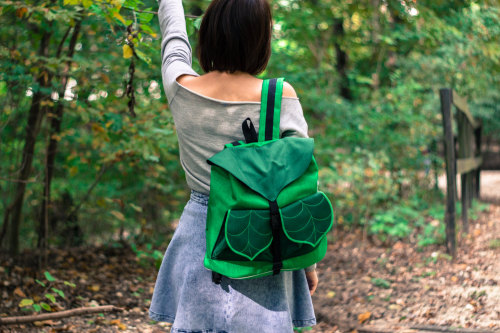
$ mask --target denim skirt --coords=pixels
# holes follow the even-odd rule
[[[279,275],[250,279],[231,279],[224,277],[219,285],[212,282],[211,272],[203,266],[203,261],[206,247],[205,236],[208,196],[192,190],[190,199],[185,207],[176,230],[164,256],[156,281],[149,312],[150,318],[156,321],[163,321],[173,323],[171,333],[218,333],[222,332],[233,333],[259,332],[286,333],[293,332],[293,327],[305,327],[315,325],[316,320],[304,270],[294,271],[282,271]]]

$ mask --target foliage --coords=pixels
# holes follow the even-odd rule
[[[372,278],[371,281],[373,285],[379,287],[379,288],[388,289],[390,288],[390,282],[382,278]]]
[[[442,198],[435,189],[436,176],[443,170],[439,144],[442,134],[437,89],[447,86],[470,99],[472,113],[485,121],[485,135],[498,138],[499,132],[500,38],[500,6],[492,1],[394,1],[284,0],[272,2],[274,19],[273,57],[263,77],[285,76],[300,96],[311,134],[316,140],[316,156],[320,167],[320,185],[332,200],[339,225],[347,228],[363,226],[370,233],[387,240],[407,237],[416,228],[421,231],[421,245],[439,242],[443,223]],[[41,92],[43,117],[36,141],[32,171],[26,183],[21,230],[23,247],[36,247],[41,212],[48,141],[52,138],[58,142],[51,192],[49,245],[62,246],[79,242],[98,243],[121,240],[137,244],[139,258],[151,257],[156,263],[161,258],[152,249],[167,242],[170,225],[178,216],[188,195],[179,159],[174,125],[161,86],[160,31],[155,12],[159,6],[155,0],[74,0],[28,1],[0,0],[0,104],[0,152],[0,213],[5,216],[14,199],[25,142],[29,111],[36,94]],[[194,49],[201,15],[209,0],[184,0],[187,17],[187,29]],[[53,134],[51,124],[59,105],[64,108],[60,131]],[[70,37],[79,21],[81,26],[73,56],[69,57]],[[49,37],[48,55],[40,55],[43,36]],[[68,85],[63,89],[64,73],[68,75]],[[201,72],[197,60],[193,59],[194,69]]]
[[[137,248],[136,244],[132,244],[131,247],[134,252],[135,253],[138,260],[141,265],[145,266],[149,265],[151,261],[153,262],[155,267],[159,269],[163,259],[163,253],[159,251],[152,248],[152,244],[151,243],[147,243],[145,247],[146,248],[142,250]]]
[[[35,281],[39,286],[39,290],[36,295],[34,295],[30,298],[23,298],[18,305],[23,311],[41,312],[43,310],[51,312],[52,310],[51,304],[57,306],[58,306],[58,302],[57,298],[65,299],[66,297],[63,289],[75,288],[77,286],[70,282],[58,279],[54,277],[47,271],[44,272],[45,279],[41,280],[35,279]],[[25,296],[21,290],[17,289],[14,293]],[[50,300],[50,305],[46,302]],[[43,298],[38,295],[44,295]]]

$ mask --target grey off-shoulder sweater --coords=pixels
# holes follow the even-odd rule
[[[223,149],[224,145],[231,142],[244,139],[241,129],[241,124],[247,117],[251,118],[257,131],[259,124],[260,102],[225,101],[207,97],[186,88],[179,84],[176,79],[183,74],[199,76],[191,67],[192,59],[192,51],[187,37],[182,0],[160,0],[158,13],[162,36],[161,47],[163,85],[173,117],[178,137],[181,164],[185,171],[188,186],[195,191],[208,194],[210,189],[210,166],[206,163],[207,159]],[[283,97],[280,121],[280,136],[292,136],[307,137],[307,124],[298,98]]]

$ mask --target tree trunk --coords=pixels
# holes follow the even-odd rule
[[[346,52],[342,49],[341,44],[345,36],[345,32],[343,26],[343,18],[334,18],[334,29],[335,43],[334,43],[336,54],[336,68],[338,73],[340,77],[340,95],[344,98],[348,100],[352,100],[352,93],[350,88],[347,74],[348,62],[348,56]]]
[[[65,65],[61,79],[61,87],[59,91],[59,100],[57,103],[50,122],[50,131],[49,142],[46,151],[46,160],[44,186],[44,191],[42,199],[42,205],[39,223],[38,243],[38,247],[42,249],[41,253],[44,257],[43,263],[46,263],[45,252],[47,246],[48,230],[48,218],[50,202],[51,184],[54,168],[55,157],[57,152],[58,140],[56,139],[56,135],[60,134],[64,108],[63,101],[68,82],[68,76],[71,65],[71,59],[73,56],[81,25],[81,20],[77,20],[71,38],[67,54],[68,60]],[[60,54],[61,47],[58,52]],[[64,38],[68,35],[66,34]]]
[[[33,160],[37,134],[38,134],[43,116],[43,111],[41,107],[41,102],[48,97],[41,90],[50,86],[51,76],[44,70],[37,76],[36,81],[39,85],[40,89],[34,92],[32,99],[32,103],[30,108],[26,130],[25,144],[23,150],[22,157],[22,161],[19,173],[18,181],[14,197],[11,215],[10,226],[9,252],[13,255],[17,255],[19,251],[19,232],[21,221],[23,204],[26,187],[26,183],[31,173],[32,164]],[[50,39],[52,34],[52,28],[53,22],[48,22],[49,26],[44,32],[41,39],[39,51],[39,55],[43,57],[48,57]]]

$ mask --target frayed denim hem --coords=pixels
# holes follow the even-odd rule
[[[153,320],[161,322],[165,322],[172,323],[174,322],[175,317],[162,314],[158,314],[150,310],[149,311],[149,317]],[[313,326],[317,324],[315,318],[307,320],[292,320],[294,327],[308,327]],[[202,330],[190,331],[179,329],[172,328],[170,333],[216,333],[212,330]]]
[[[172,333],[229,333],[225,331],[203,330],[195,330],[197,331],[179,329],[175,328],[171,328],[173,329],[169,332]]]
[[[294,327],[307,327],[316,325],[316,320],[314,317],[313,319],[305,320],[292,320]]]
[[[163,322],[173,323],[175,318],[176,317],[156,313],[150,310],[149,311],[149,316],[152,320],[156,321]]]

